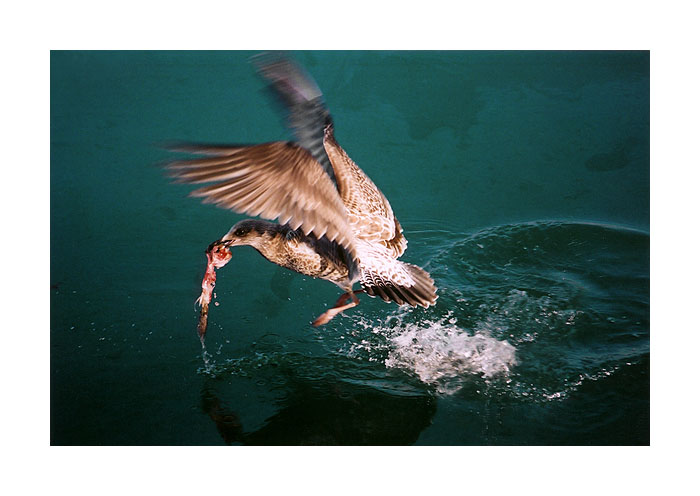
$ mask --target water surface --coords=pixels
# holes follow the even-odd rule
[[[339,296],[334,285],[300,276],[267,263],[251,248],[241,248],[217,277],[217,307],[212,307],[205,354],[197,340],[194,304],[205,265],[204,248],[242,217],[186,198],[188,187],[170,185],[157,165],[169,157],[153,144],[174,139],[240,143],[289,139],[283,123],[247,62],[248,52],[51,52],[51,443],[60,445],[91,444],[649,444],[649,55],[645,52],[305,52],[296,55],[319,82],[334,117],[338,141],[387,195],[410,243],[403,259],[430,270],[440,290],[437,305],[427,310],[401,308],[364,296],[361,305],[318,330],[308,324]]]

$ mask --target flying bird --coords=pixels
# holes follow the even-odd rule
[[[181,145],[170,149],[204,156],[200,158],[175,161],[166,166],[175,181],[192,184],[211,183],[193,191],[189,195],[223,208],[276,222],[248,219],[238,222],[222,237],[210,245],[207,253],[244,245],[252,246],[267,260],[302,274],[333,282],[344,291],[334,306],[312,321],[314,326],[325,324],[338,314],[359,304],[358,294],[363,292],[402,305],[429,307],[435,303],[437,296],[435,284],[429,273],[417,266],[397,260],[408,246],[401,226],[385,196],[335,140],[333,122],[320,90],[310,75],[284,54],[263,54],[252,59],[257,70],[286,107],[289,124],[297,141],[278,141],[249,146],[235,145]],[[361,289],[353,291],[354,283],[360,283]]]

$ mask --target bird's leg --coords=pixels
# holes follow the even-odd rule
[[[355,291],[350,291],[340,296],[334,307],[328,310],[318,317],[312,324],[315,327],[328,323],[333,317],[347,309],[357,306],[360,302],[358,298],[354,295],[364,292],[364,290],[357,290]],[[351,302],[347,304],[344,303],[350,298],[352,298]]]

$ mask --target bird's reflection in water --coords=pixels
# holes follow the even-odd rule
[[[220,399],[214,383],[206,384],[202,391],[202,407],[214,422],[225,443],[251,445],[407,445],[415,443],[421,433],[431,422],[436,410],[435,399],[428,394],[399,395],[386,393],[370,387],[351,384],[335,380],[293,383],[279,411],[267,419],[264,426],[252,432],[246,431],[235,411],[235,398]]]

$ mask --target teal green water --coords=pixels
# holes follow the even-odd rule
[[[282,120],[247,61],[249,52],[51,52],[51,443],[56,445],[377,444],[480,445],[649,444],[649,52],[449,52],[302,52],[294,55],[316,78],[335,121],[337,140],[384,192],[403,226],[409,243],[403,259],[429,269],[439,288],[438,305],[429,309],[404,309],[364,296],[360,305],[318,330],[308,324],[339,296],[337,287],[275,267],[249,248],[235,249],[232,261],[218,273],[216,306],[211,310],[205,355],[196,334],[197,314],[194,307],[205,266],[204,249],[243,217],[187,198],[188,186],[170,185],[158,165],[171,157],[154,145],[172,140],[250,143],[290,138]]]

